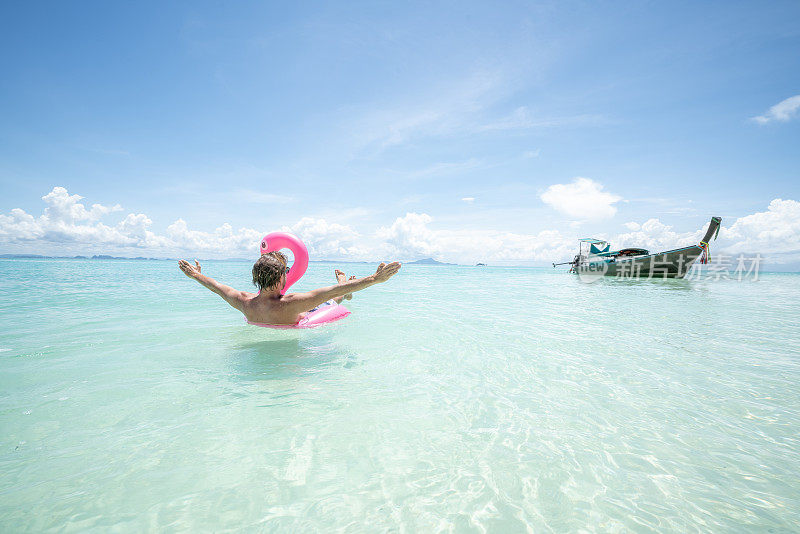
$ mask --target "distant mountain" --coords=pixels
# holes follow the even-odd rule
[[[89,257],[80,255],[72,256],[54,256],[35,254],[0,254],[0,259],[69,259],[92,260],[122,260],[177,261],[173,258],[131,257],[122,257],[103,254]],[[355,264],[376,264],[380,262],[374,261],[371,262],[363,261],[331,260],[323,259],[325,260],[310,260],[309,263],[332,263]],[[244,262],[253,263],[257,258],[234,258],[227,258],[207,259],[199,258],[199,261],[215,261],[238,262]],[[441,263],[430,260],[436,265]],[[195,258],[191,256],[191,261]]]
[[[157,258],[135,257],[121,257],[106,255],[95,255],[90,258],[86,258],[81,256],[76,256],[72,259],[81,259],[104,260],[154,260]]]
[[[452,263],[440,262],[432,258],[426,258],[411,262],[407,262],[407,264],[432,265],[457,265]]]
[[[0,254],[0,259],[64,259],[95,260],[107,261],[111,260],[164,261],[176,261],[172,258],[157,258],[135,257],[123,257],[107,255],[95,255],[90,257],[84,256],[51,256],[32,254]],[[426,258],[418,260],[404,263],[419,265],[436,265],[440,266],[459,265],[452,263],[441,262],[431,258]],[[353,261],[339,260],[310,260],[310,263],[331,263],[354,264],[375,264],[380,262]],[[255,261],[251,258],[228,258],[220,260],[203,260],[201,257],[200,261],[221,261],[250,262]]]
[[[39,255],[35,254],[1,254],[0,258],[7,259],[33,259],[48,258],[48,256]]]
[[[90,261],[95,260],[106,261],[115,260],[138,261],[177,261],[178,258],[165,258],[145,257],[141,256],[135,257],[124,257],[108,255],[95,255],[90,257],[81,255],[71,256],[52,256],[33,254],[0,254],[0,259],[65,259],[86,260]],[[246,262],[250,263],[254,262],[256,258],[221,258],[212,259],[199,257],[198,261]],[[193,256],[190,260],[194,260]]]

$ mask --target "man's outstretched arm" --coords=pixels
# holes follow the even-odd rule
[[[196,280],[202,285],[220,296],[229,304],[238,310],[242,311],[242,298],[244,292],[236,290],[231,287],[220,283],[212,278],[202,274],[200,264],[195,259],[195,267],[185,260],[179,260],[179,267],[187,276]]]
[[[297,314],[302,313],[322,304],[329,300],[349,294],[386,281],[399,271],[402,265],[398,262],[394,262],[389,264],[381,263],[374,274],[358,279],[354,279],[334,285],[317,289],[306,293],[296,293],[287,295],[283,298],[287,303],[297,310]]]

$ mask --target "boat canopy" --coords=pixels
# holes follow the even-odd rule
[[[588,253],[595,255],[601,255],[608,252],[610,248],[610,244],[606,241],[592,238],[579,239],[581,243],[585,243],[589,245]]]

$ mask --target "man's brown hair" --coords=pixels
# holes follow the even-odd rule
[[[282,277],[286,271],[287,259],[283,253],[275,251],[262,255],[255,263],[252,270],[252,277],[254,285],[258,287],[259,291],[276,287],[280,282]]]

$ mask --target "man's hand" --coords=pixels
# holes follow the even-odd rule
[[[195,259],[195,266],[192,266],[188,261],[181,259],[178,263],[179,267],[188,277],[193,278],[197,278],[197,276],[201,274],[201,267],[199,263]]]
[[[376,282],[380,283],[385,282],[395,274],[398,272],[402,265],[398,262],[393,262],[389,264],[381,263],[378,267],[373,277]]]

